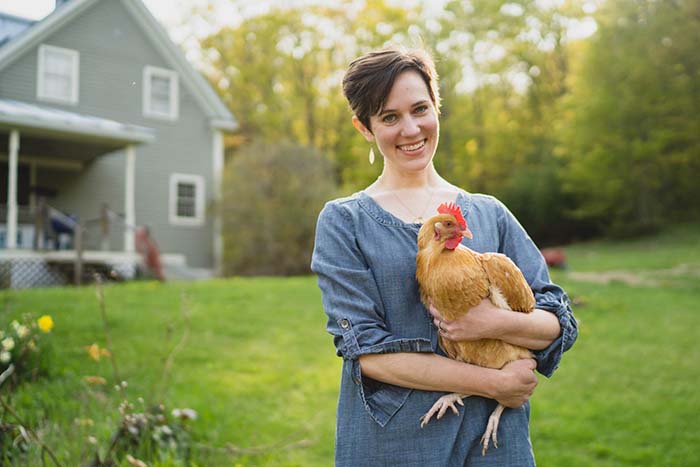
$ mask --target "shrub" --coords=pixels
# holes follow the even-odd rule
[[[273,145],[256,143],[236,154],[225,170],[222,212],[224,235],[224,274],[229,275],[291,275],[308,273],[317,216],[325,201],[335,195],[336,189],[331,163],[314,149],[288,144]]]

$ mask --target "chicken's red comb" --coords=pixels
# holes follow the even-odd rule
[[[449,214],[453,215],[458,223],[462,229],[466,229],[467,227],[466,221],[463,216],[460,207],[453,202],[449,203],[442,203],[437,209],[440,214]]]

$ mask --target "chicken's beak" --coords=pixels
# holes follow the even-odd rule
[[[469,229],[468,227],[461,231],[461,235],[470,239],[474,239],[473,238],[472,232]]]

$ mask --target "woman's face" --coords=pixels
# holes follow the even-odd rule
[[[427,85],[416,71],[406,71],[397,76],[382,111],[370,118],[373,134],[363,128],[358,128],[370,142],[374,140],[384,157],[385,168],[402,172],[421,171],[429,165],[437,148],[439,136],[439,124],[437,112],[431,100]]]

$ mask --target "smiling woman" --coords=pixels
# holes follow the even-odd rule
[[[433,163],[439,140],[439,97],[437,74],[427,52],[388,48],[367,54],[350,63],[342,88],[353,112],[352,125],[384,156],[381,177],[356,195],[328,202],[319,215],[311,269],[317,274],[328,319],[327,330],[333,335],[338,355],[344,359],[337,418],[335,457],[337,466],[370,466],[535,465],[529,437],[529,398],[538,382],[533,372],[536,363],[530,359],[516,360],[499,369],[484,368],[447,358],[438,345],[438,329],[421,301],[416,276],[417,236],[423,219],[431,217],[442,203],[454,203],[466,217],[475,237],[462,239],[463,245],[480,252],[500,252],[510,257],[524,273],[541,312],[504,334],[500,333],[502,313],[480,312],[476,306],[467,315],[474,317],[466,327],[476,335],[512,343],[535,342],[538,370],[549,377],[576,337],[576,326],[564,292],[549,281],[546,265],[536,246],[505,206],[491,196],[471,194],[449,183],[437,173]],[[421,429],[420,418],[444,391],[470,395],[464,402],[464,416],[444,418]],[[480,439],[488,418],[498,403],[511,408],[503,413],[498,447],[482,458]],[[442,321],[443,325],[461,329],[463,323]],[[457,340],[471,340],[470,335],[459,335]]]

